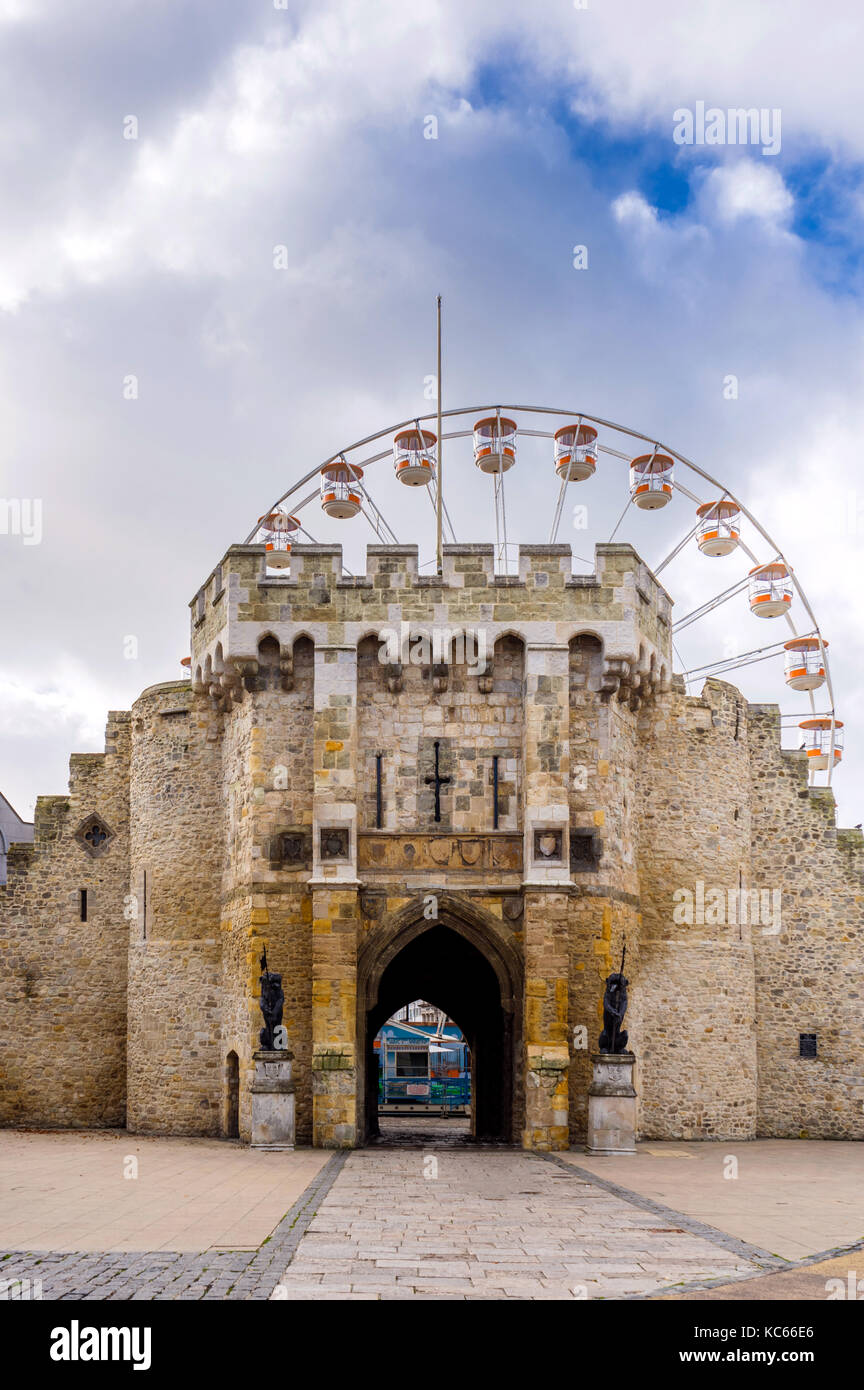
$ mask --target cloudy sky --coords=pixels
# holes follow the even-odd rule
[[[842,825],[864,818],[861,574],[864,486],[861,482],[864,156],[860,71],[864,19],[856,0],[706,0],[685,6],[671,0],[537,0],[284,0],[0,0],[0,178],[0,499],[0,788],[26,817],[38,794],[65,791],[69,751],[101,750],[107,709],[126,708],[147,684],[178,677],[188,645],[188,601],[233,540],[298,476],[350,441],[431,407],[423,392],[434,365],[435,294],[445,296],[445,406],[522,402],[584,409],[664,439],[741,495],[793,563],[831,646],[838,713],[851,746],[835,781]],[[780,112],[780,152],[749,145],[675,143],[675,112],[700,104]],[[780,627],[752,618],[740,596],[680,639],[684,667],[781,638]],[[508,482],[511,540],[546,541],[556,492],[548,458],[528,449]],[[745,573],[745,556],[706,561],[692,545],[663,574],[681,615]],[[561,531],[583,557],[608,536],[626,498],[626,467],[609,458],[578,498],[588,506],[588,529]],[[460,541],[493,538],[492,507],[481,505],[469,453],[451,444],[448,499]],[[373,493],[401,540],[416,540],[430,559],[430,508],[380,466]],[[693,506],[681,497],[660,516],[627,518],[621,532],[655,565],[691,527]],[[750,698],[808,712],[771,660],[735,676]],[[342,539],[350,568],[362,570],[365,522],[333,523],[309,511],[316,539]],[[587,247],[587,269],[574,269],[574,246]]]

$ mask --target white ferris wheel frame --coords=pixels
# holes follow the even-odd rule
[[[619,434],[647,445],[653,452],[665,454],[719,491],[719,495],[711,501],[726,500],[732,502],[773,552],[771,560],[760,562],[740,537],[737,545],[756,565],[780,562],[784,567],[812,625],[810,634],[817,638],[831,708],[820,717],[830,718],[831,726],[826,786],[831,787],[834,764],[836,719],[834,691],[827,648],[817,620],[795,570],[770,534],[734,491],[683,454],[654,436],[584,411],[546,406],[493,404],[428,412],[401,420],[343,447],[308,471],[273,502],[266,512],[274,512],[329,466],[343,463],[351,473],[366,504],[361,510],[378,537],[392,543],[397,539],[360,477],[370,465],[392,456],[392,437],[406,429],[429,422],[495,415],[500,423],[502,414],[554,416],[565,422],[572,420]],[[508,546],[504,502],[504,472],[500,469],[490,475],[494,484],[496,531],[503,520],[503,542],[499,533],[497,551],[506,558]],[[746,587],[746,578],[681,619],[677,627],[694,622]],[[444,440],[473,436],[473,428],[446,432],[439,430],[437,460],[440,475]],[[388,447],[354,463],[346,456],[389,437]],[[657,576],[696,533],[694,525],[653,572]],[[517,427],[517,435],[554,439],[554,430],[528,430]],[[671,487],[698,505],[703,501],[675,478]],[[563,479],[551,534],[556,535],[567,483]],[[318,488],[290,507],[294,515],[318,497]],[[631,455],[598,443],[597,451],[631,462]],[[790,612],[783,615],[794,636],[799,636]],[[261,525],[258,521],[243,543],[251,544]],[[726,665],[721,661],[693,669],[708,674],[714,666]],[[632,502],[631,497],[612,533],[613,539]],[[435,506],[437,478],[427,490]],[[763,648],[739,656],[760,659]],[[456,535],[442,499],[442,506],[452,535]],[[813,691],[809,692],[811,714],[816,715]],[[812,786],[815,774],[807,774]],[[738,665],[752,664],[744,658]]]

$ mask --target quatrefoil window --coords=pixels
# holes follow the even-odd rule
[[[113,833],[104,821],[96,815],[91,815],[82,823],[77,832],[77,837],[83,848],[93,857],[97,857],[105,851],[113,838]]]

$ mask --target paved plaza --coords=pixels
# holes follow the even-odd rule
[[[311,1299],[323,1297],[380,1299],[429,1298],[555,1299],[618,1298],[654,1292],[670,1286],[753,1275],[774,1264],[769,1257],[719,1234],[715,1241],[615,1196],[549,1159],[516,1151],[380,1149],[353,1152],[313,1219],[281,1281],[276,1297]]]
[[[825,1298],[825,1279],[864,1266],[864,1150],[859,1144],[777,1140],[738,1144],[646,1144],[630,1159],[592,1160],[580,1152],[546,1156],[469,1142],[463,1122],[399,1116],[382,1124],[383,1142],[348,1154],[309,1149],[275,1155],[216,1140],[141,1137],[119,1132],[0,1131],[0,1289],[14,1297],[25,1279],[42,1299],[420,1299]]]

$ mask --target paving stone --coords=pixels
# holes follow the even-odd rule
[[[418,1178],[418,1152],[382,1148],[352,1152],[279,1282],[289,1298],[310,1296],[309,1270],[319,1271],[321,1296],[400,1298],[466,1298],[577,1299],[586,1291],[589,1297],[629,1297],[690,1281],[757,1272],[763,1267],[755,1256],[751,1263],[690,1229],[686,1217],[672,1230],[637,1204],[533,1156],[513,1150],[441,1152],[437,1180]],[[347,1277],[348,1293],[336,1294]]]

